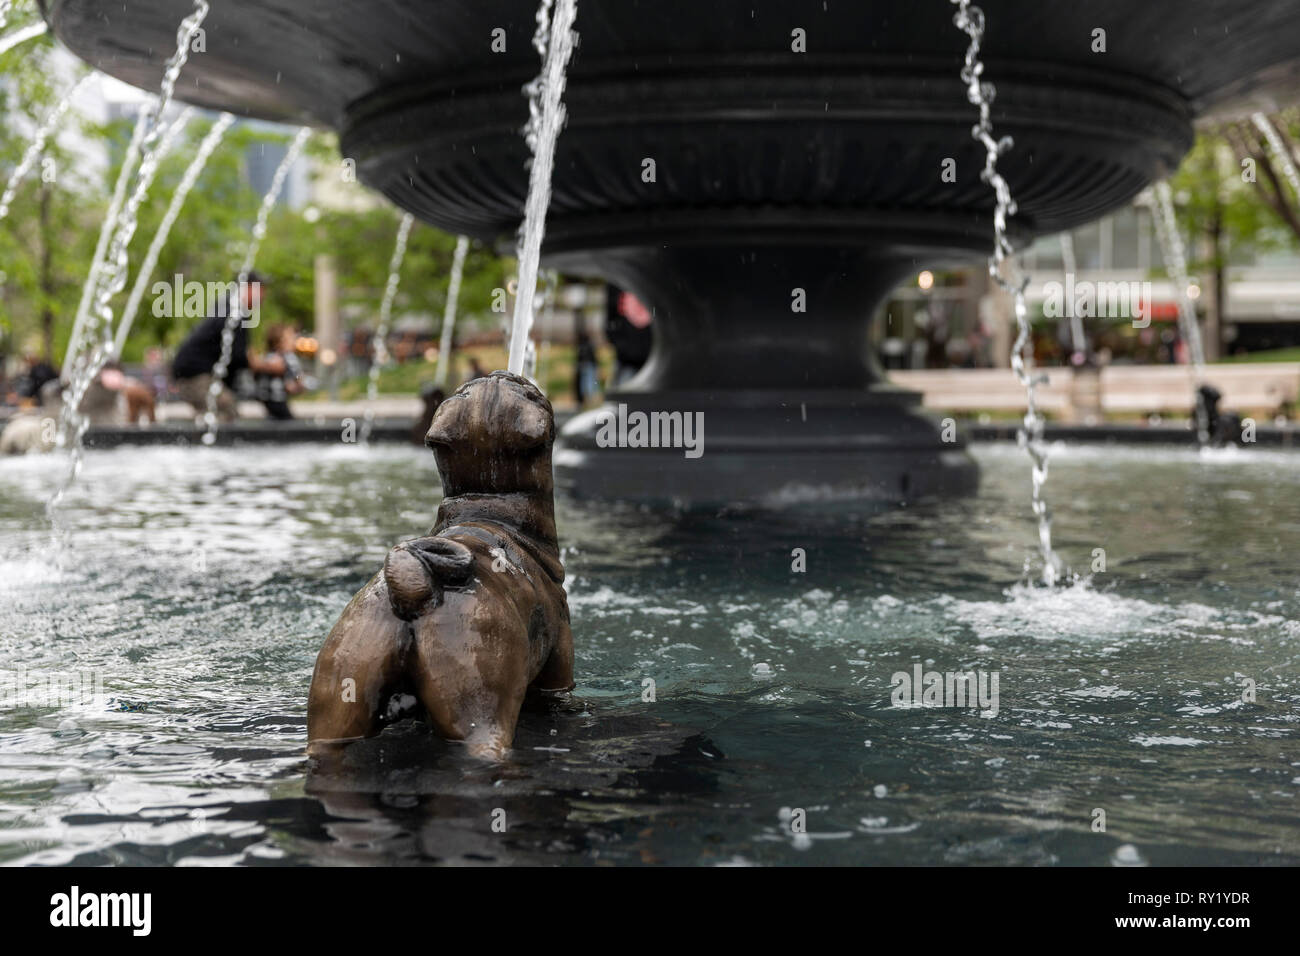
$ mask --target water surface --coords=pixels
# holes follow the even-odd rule
[[[1057,514],[1055,543],[1082,580],[1052,592],[1020,584],[1035,553],[1026,458],[1010,445],[976,449],[985,476],[978,496],[875,514],[841,502],[790,510],[681,515],[559,502],[580,682],[566,707],[526,716],[510,765],[485,767],[413,726],[398,726],[353,753],[349,778],[323,784],[306,778],[304,702],[316,651],[340,610],[396,541],[428,530],[440,494],[431,455],[417,448],[282,447],[94,451],[64,510],[72,545],[57,568],[41,504],[63,464],[47,457],[0,461],[0,671],[102,673],[108,699],[89,709],[33,705],[0,711],[0,862],[43,864],[552,863],[795,864],[1300,863],[1296,658],[1300,629],[1300,458],[1266,450],[1223,452],[1057,447],[1047,494]],[[998,673],[998,710],[892,706],[891,675],[922,670]],[[806,572],[792,572],[794,549],[806,552]]]

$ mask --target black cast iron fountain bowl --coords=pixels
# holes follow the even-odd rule
[[[916,396],[883,385],[866,343],[871,310],[899,279],[922,268],[988,252],[993,194],[979,178],[983,153],[969,137],[976,116],[959,77],[966,43],[947,0],[755,0],[742,4],[677,0],[579,0],[577,29],[582,39],[567,76],[568,123],[559,140],[543,260],[569,273],[603,276],[635,292],[655,309],[655,348],[646,369],[611,399],[635,409],[705,411],[706,455],[687,461],[679,450],[599,448],[592,414],[571,422],[556,458],[557,479],[577,493],[697,500],[749,499],[803,489],[847,489],[885,500],[969,488],[976,472],[958,443],[942,444],[934,425],[914,411]],[[335,128],[363,181],[433,225],[486,240],[510,240],[519,224],[527,185],[523,87],[538,71],[533,0],[367,0],[343,4],[287,0],[216,0],[206,22],[206,51],[192,56],[176,92],[179,99],[246,115]],[[1300,89],[1300,7],[1290,0],[1096,0],[1086,3],[986,0],[985,76],[997,85],[994,126],[1016,144],[999,162],[1019,205],[1012,227],[1020,241],[1094,220],[1174,169],[1191,144],[1195,119],[1288,104]],[[56,35],[89,63],[140,87],[155,88],[188,0],[42,0]],[[791,312],[794,289],[804,289],[807,312]],[[948,158],[956,160],[956,183],[940,176]],[[805,31],[806,53],[792,50],[794,30]],[[1105,30],[1106,53],[1094,52],[1096,29]],[[646,159],[654,160],[654,182],[643,181]]]

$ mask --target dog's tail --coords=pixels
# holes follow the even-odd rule
[[[444,588],[465,583],[472,576],[473,556],[469,549],[457,541],[440,537],[425,537],[404,542],[391,550],[385,560],[384,573],[391,606],[396,616],[406,621],[415,620],[431,601],[440,599]]]

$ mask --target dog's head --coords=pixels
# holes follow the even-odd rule
[[[549,491],[551,487],[550,451],[555,437],[553,409],[543,393],[528,380],[503,370],[466,383],[439,405],[424,441],[435,453],[446,495]]]

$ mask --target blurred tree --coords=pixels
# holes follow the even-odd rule
[[[1290,220],[1300,221],[1300,199],[1289,191],[1264,145],[1260,154],[1245,148],[1253,142],[1244,132],[1255,127],[1248,121],[1200,130],[1195,144],[1170,182],[1177,200],[1180,227],[1193,238],[1188,247],[1188,272],[1200,272],[1207,282],[1199,303],[1203,312],[1203,337],[1207,361],[1219,358],[1223,352],[1222,330],[1229,317],[1225,313],[1228,266],[1249,260],[1259,253],[1300,244],[1300,231],[1294,231]]]
[[[1221,133],[1234,151],[1243,169],[1249,168],[1246,160],[1252,160],[1262,200],[1292,232],[1300,240],[1300,197],[1289,185],[1286,176],[1269,144],[1266,134],[1251,120],[1241,120],[1222,126]],[[1286,153],[1290,155],[1293,165],[1300,165],[1300,151],[1297,146],[1300,141],[1300,109],[1293,109],[1262,118],[1271,126]]]
[[[78,300],[84,271],[94,246],[96,221],[103,208],[94,183],[87,180],[68,141],[83,131],[83,125],[70,110],[50,137],[18,191],[7,218],[0,225],[0,367],[6,354],[27,350],[33,342],[40,342],[36,350],[49,360],[60,360],[59,324],[70,324]],[[0,176],[6,181],[21,160],[38,125],[81,74],[54,68],[55,46],[48,36],[25,42],[0,58]],[[11,17],[11,30],[35,21],[35,12],[29,11]]]

